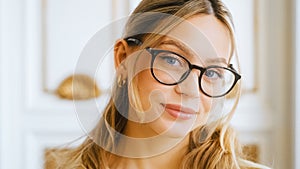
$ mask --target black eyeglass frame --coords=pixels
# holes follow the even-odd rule
[[[238,73],[237,73],[232,64],[229,64],[228,67],[213,65],[207,67],[203,67],[196,65],[192,64],[183,56],[174,52],[168,50],[149,48],[151,47],[146,47],[146,51],[148,51],[151,55],[152,56],[151,61],[151,73],[154,79],[158,81],[158,82],[162,84],[172,86],[170,85],[175,85],[179,84],[185,80],[193,69],[196,69],[200,71],[200,74],[198,78],[199,87],[202,93],[207,96],[213,98],[223,97],[224,96],[228,94],[234,87],[238,81],[240,78],[241,80],[241,75]],[[189,70],[183,74],[181,78],[178,82],[172,83],[165,83],[159,80],[155,75],[153,68],[154,62],[157,55],[163,52],[167,52],[174,55],[178,56],[187,62],[189,67]],[[207,69],[211,69],[212,68],[219,68],[227,70],[233,73],[235,78],[233,83],[231,87],[223,94],[214,96],[209,94],[204,91],[201,84],[201,80],[203,75],[206,71]],[[141,45],[142,43],[141,41],[135,38],[133,38],[129,37],[131,38],[126,38],[125,40],[127,43],[130,42],[134,43],[136,45]]]

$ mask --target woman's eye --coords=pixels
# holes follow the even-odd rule
[[[179,60],[177,58],[170,56],[160,56],[161,59],[165,62],[170,65],[177,66],[181,65]]]
[[[221,72],[220,74],[218,71],[212,70],[208,70],[206,71],[205,72],[205,76],[208,76],[206,77],[214,79],[218,78],[222,78]]]

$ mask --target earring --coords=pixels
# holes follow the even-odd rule
[[[122,87],[126,82],[126,80],[124,79],[122,79],[122,75],[120,75],[117,80],[117,83],[119,87]]]

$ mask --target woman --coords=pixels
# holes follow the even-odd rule
[[[48,162],[55,168],[87,168],[92,169],[139,168],[188,169],[243,168],[251,167],[264,168],[263,166],[244,160],[241,149],[229,124],[239,97],[240,74],[233,68],[239,66],[232,64],[233,57],[236,57],[233,27],[230,13],[220,0],[143,0],[135,10],[128,20],[123,38],[115,42],[114,55],[117,76],[111,99],[104,111],[103,116],[88,138],[77,148],[70,150],[54,150],[48,154]],[[235,101],[231,111],[225,112],[224,105],[228,100]]]

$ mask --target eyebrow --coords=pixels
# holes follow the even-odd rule
[[[195,54],[189,50],[187,46],[184,44],[180,42],[170,39],[166,40],[161,43],[161,45],[166,44],[173,45],[175,46],[185,53],[190,56],[194,56]],[[226,59],[222,57],[217,57],[219,58],[214,58],[206,59],[205,62],[212,63],[223,63],[227,65],[229,65],[229,64],[226,60]],[[200,58],[201,63],[203,61],[201,61],[202,59]]]
[[[173,45],[175,46],[188,55],[191,56],[196,55],[190,51],[186,46],[186,45],[180,42],[170,39],[167,40],[162,42],[161,45],[166,44]]]
[[[227,65],[229,65],[229,64],[226,60],[225,58],[219,57],[217,58],[209,59],[205,60],[206,62],[211,63],[223,63]]]

